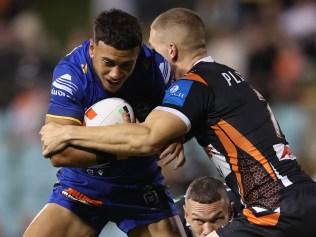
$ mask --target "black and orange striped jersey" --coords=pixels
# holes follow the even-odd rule
[[[179,117],[188,125],[188,134],[196,137],[198,141],[212,157],[215,164],[219,171],[225,178],[226,183],[235,191],[239,192],[243,203],[246,207],[243,214],[251,221],[274,225],[269,221],[277,220],[280,204],[280,192],[285,188],[296,182],[311,180],[300,168],[266,100],[235,70],[227,66],[214,62],[210,56],[198,61],[188,73],[174,83],[166,92],[163,103],[158,109],[173,113]],[[266,219],[256,220],[252,213],[276,215]]]

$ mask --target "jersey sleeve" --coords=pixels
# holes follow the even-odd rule
[[[176,81],[166,90],[162,105],[157,107],[156,109],[163,110],[172,113],[177,116],[187,125],[188,131],[190,130],[192,126],[196,126],[205,120],[205,116],[207,116],[207,111],[208,107],[212,101],[206,85],[195,81],[184,79],[180,79]]]
[[[53,74],[53,78],[51,86],[51,96],[49,104],[47,116],[51,117],[55,117],[67,119],[75,121],[81,124],[83,117],[84,112],[80,101],[82,101],[84,93],[81,84],[80,76],[78,72],[66,64],[60,64],[56,66]]]

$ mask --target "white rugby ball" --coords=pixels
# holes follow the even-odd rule
[[[123,119],[122,113],[127,112],[129,113],[132,122],[134,122],[135,118],[133,110],[131,106],[124,100],[120,98],[108,98],[100,101],[96,103],[86,110],[84,118],[84,125],[87,126],[113,125],[118,124],[126,122]]]

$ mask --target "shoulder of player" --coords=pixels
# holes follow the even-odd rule
[[[89,41],[84,41],[83,43],[76,47],[70,52],[62,58],[61,59],[55,67],[55,70],[60,70],[58,69],[64,70],[68,70],[79,75],[85,74],[88,72],[89,66],[88,57],[88,53]]]
[[[148,46],[144,44],[143,44],[141,48],[139,56],[139,60],[146,61],[150,60],[151,62],[155,62],[154,66],[155,65],[159,66],[161,63],[168,64],[167,62],[162,55],[161,55],[153,49]]]
[[[75,83],[78,78],[78,82],[83,80],[79,80],[81,78],[88,74],[91,69],[88,67],[91,67],[84,54],[83,50],[81,50],[81,48],[74,51],[76,52],[74,52],[67,55],[59,61],[57,65],[55,66],[53,74],[53,77],[56,78],[60,77],[62,75],[68,74],[70,79]],[[80,53],[75,51],[83,51]]]
[[[136,75],[140,73],[145,74],[149,73],[151,76],[150,78],[153,80],[159,79],[159,83],[163,81],[164,81],[164,84],[168,84],[171,80],[173,76],[170,65],[168,63],[161,55],[151,48],[144,44],[141,48],[135,69],[133,74]],[[148,81],[148,79],[145,80]]]
[[[224,65],[219,64],[214,61],[210,62],[205,62],[201,61],[193,66],[191,70],[182,77],[180,79],[193,81],[201,83],[205,85],[209,85],[210,83],[210,79],[213,79],[214,77],[218,77],[219,73],[220,72],[225,70],[222,68],[226,66]]]
[[[205,85],[210,86],[214,85],[213,86],[219,82],[220,82],[221,85],[223,81],[224,82],[230,86],[232,85],[232,82],[239,83],[246,80],[244,80],[244,79],[238,71],[226,65],[215,62],[209,63],[203,63],[203,62],[196,65],[186,74],[180,79],[184,79],[199,82]]]

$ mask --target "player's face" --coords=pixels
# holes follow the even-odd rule
[[[97,43],[91,40],[90,45],[89,52],[92,59],[94,69],[97,75],[101,81],[105,89],[110,92],[113,93],[117,92],[122,86],[127,79],[131,74],[135,66],[139,51],[139,46],[133,49],[127,50],[119,50],[112,47],[108,45],[101,41]]]
[[[204,204],[194,201],[190,199],[186,201],[186,203],[184,207],[185,215],[186,222],[190,225],[190,229],[195,237],[203,237],[207,235],[213,231],[216,230],[227,223],[230,220],[232,212],[232,207],[230,201],[226,198],[222,198],[221,200],[214,202],[210,204]]]

